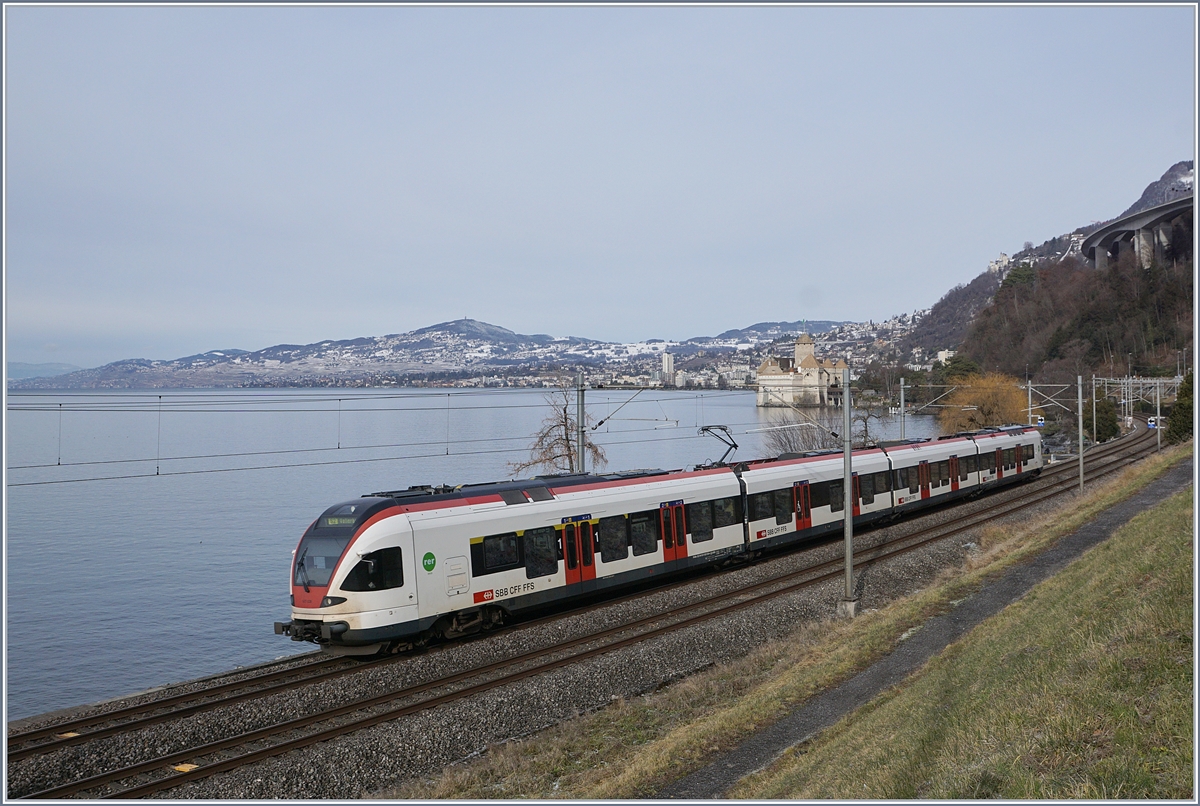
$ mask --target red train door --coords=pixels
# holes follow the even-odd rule
[[[801,481],[794,484],[794,506],[796,514],[796,525],[797,531],[812,528],[811,503],[809,481]]]
[[[949,458],[949,471],[952,491],[957,491],[959,488],[959,459],[956,455]]]
[[[562,537],[564,557],[566,568],[566,581],[568,585],[595,579],[593,531],[592,524],[585,521],[563,525]]]
[[[996,467],[996,474],[997,479],[1002,479],[1004,474],[1004,470],[1003,449],[999,448],[995,449]]]
[[[860,505],[861,499],[859,477],[857,473],[852,473],[852,487],[853,507],[852,509],[853,517],[858,517],[860,514]]]
[[[1019,445],[1014,448],[1016,473],[1021,473],[1023,469],[1023,461],[1024,447]]]
[[[682,501],[660,504],[660,533],[663,539],[664,553],[664,561],[670,561],[687,557],[686,530]]]
[[[921,461],[918,467],[918,473],[920,485],[920,495],[922,499],[926,499],[930,497],[930,488],[931,478],[930,469],[928,461]]]

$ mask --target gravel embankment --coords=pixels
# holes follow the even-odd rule
[[[786,637],[799,623],[831,617],[843,588],[838,579],[576,664],[247,767],[182,786],[155,796],[182,798],[358,798],[416,776],[429,775],[496,742],[536,732],[570,717],[600,708],[617,698],[641,695],[714,664],[742,656],[766,642]],[[487,640],[463,644],[246,703],[16,763],[8,768],[10,798],[72,779],[74,770],[107,769],[139,762],[318,711],[330,705],[373,696],[528,651],[664,611],[681,612],[713,596],[814,562],[841,557],[841,542],[835,542],[631,601],[598,606],[588,614],[499,634]],[[958,535],[856,572],[861,609],[876,608],[927,585],[944,568],[958,566],[975,545],[973,533]],[[1012,494],[1007,492],[855,537],[859,552],[886,539],[946,522]],[[1073,499],[1040,503],[1038,512],[1052,510]],[[1026,511],[1013,517],[1024,521],[1036,514]]]

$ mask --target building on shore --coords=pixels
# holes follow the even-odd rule
[[[811,407],[840,406],[842,397],[842,371],[848,365],[840,359],[835,362],[815,357],[815,343],[809,334],[801,334],[796,340],[792,357],[780,357],[768,356],[759,366],[757,372],[758,387],[757,405],[761,407],[779,407],[794,406]]]

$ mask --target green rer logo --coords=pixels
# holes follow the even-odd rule
[[[436,558],[432,552],[428,552],[423,556],[422,563],[423,567],[427,572],[431,572],[434,570],[436,563]]]

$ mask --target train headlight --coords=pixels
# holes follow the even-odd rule
[[[346,601],[345,597],[327,596],[322,599],[320,607],[327,607],[340,604]]]

